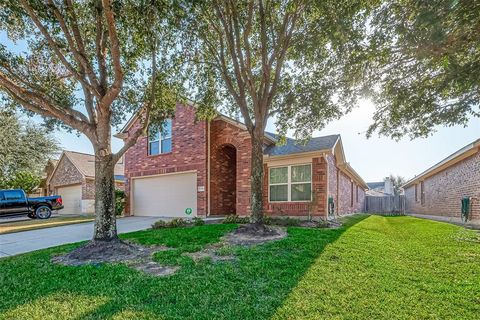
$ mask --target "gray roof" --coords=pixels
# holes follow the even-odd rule
[[[265,148],[264,153],[265,155],[274,156],[285,155],[308,152],[324,150],[333,148],[338,139],[339,139],[340,135],[331,135],[327,136],[310,138],[305,144],[301,142],[291,138],[286,137],[286,143],[283,145],[272,145]],[[280,137],[277,135],[272,133],[266,132],[266,135],[271,136],[276,142]]]

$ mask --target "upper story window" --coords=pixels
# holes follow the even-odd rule
[[[171,152],[172,150],[172,119],[166,119],[161,126],[152,126],[149,128],[148,143],[148,155],[156,155]]]
[[[300,165],[269,168],[269,199],[271,202],[302,201],[311,201],[312,194],[311,177],[311,167],[310,163],[305,165]]]

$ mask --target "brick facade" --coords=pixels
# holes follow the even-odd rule
[[[236,192],[235,207],[235,213],[239,215],[248,215],[250,212],[250,187],[251,141],[249,133],[245,130],[225,121],[219,120],[211,122],[210,128],[211,171],[210,177],[211,193],[211,214],[226,214],[225,210],[231,211],[232,207],[229,210],[222,202],[222,196],[229,192],[226,188],[225,178],[220,171],[221,162],[225,159],[220,158],[224,152],[224,146],[232,146],[236,151],[235,159],[236,165],[235,194]]]
[[[424,204],[422,204],[421,197],[421,184],[417,183],[417,200],[415,197],[415,184],[405,189],[406,207],[407,213],[411,213],[459,218],[461,211],[461,199],[464,197],[473,197],[477,199],[472,201],[472,218],[476,220],[480,219],[480,150],[477,153],[423,180],[424,190]]]
[[[327,184],[327,162],[324,157],[315,157],[311,159],[312,171],[312,202],[269,202],[268,195],[269,185],[268,168],[266,164],[264,167],[264,182],[263,195],[265,214],[277,216],[319,217],[326,218]]]
[[[178,104],[172,123],[172,152],[153,156],[148,155],[148,142],[147,137],[141,137],[135,145],[126,152],[125,159],[126,192],[127,196],[126,215],[131,214],[131,182],[132,178],[143,176],[149,176],[195,170],[197,174],[197,186],[205,186],[197,189],[197,212],[198,216],[204,216],[208,213],[214,215],[222,215],[234,213],[243,216],[249,215],[251,210],[250,203],[251,138],[248,132],[243,126],[224,118],[217,118],[209,123],[195,120],[195,108]],[[323,218],[327,216],[327,201],[328,195],[336,197],[336,172],[335,161],[332,155],[319,154],[309,155],[308,162],[312,164],[312,184],[313,202],[298,202],[268,203],[268,175],[267,164],[265,164],[264,181],[264,205],[266,214],[275,215],[306,217],[310,215]],[[359,203],[355,202],[353,208],[341,206],[342,213],[348,213],[362,211],[364,200],[364,190],[359,188]],[[138,124],[134,123],[130,132],[134,132]],[[285,160],[289,166],[290,157]],[[341,192],[346,192],[346,188],[341,188]],[[292,159],[300,155],[292,155]]]
[[[172,121],[172,151],[169,153],[161,154],[152,156],[148,155],[148,137],[140,137],[135,145],[126,152],[125,157],[125,171],[126,183],[125,188],[127,199],[125,214],[130,215],[131,210],[130,206],[131,178],[136,177],[196,170],[197,174],[197,186],[205,186],[205,191],[198,191],[197,198],[197,214],[205,217],[207,208],[207,194],[208,190],[207,185],[207,126],[205,121],[196,121],[195,108],[178,104],[175,115]],[[135,123],[131,132],[135,132],[139,124]]]
[[[332,154],[327,156],[329,179],[329,196],[333,197],[335,205],[335,211],[337,215],[343,215],[361,212],[364,211],[365,205],[365,190],[357,183],[338,168],[336,164],[336,159]],[[352,194],[353,196],[353,204],[352,201]]]

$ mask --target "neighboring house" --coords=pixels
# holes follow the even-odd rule
[[[53,194],[62,196],[64,208],[60,213],[65,214],[93,214],[94,210],[95,190],[94,186],[95,172],[95,159],[94,155],[87,154],[70,151],[64,151],[61,156],[51,175],[48,176],[47,181],[48,194]],[[120,189],[124,189],[124,168],[123,159],[115,166],[115,179],[116,187]]]
[[[390,178],[391,177],[387,177],[381,182],[367,182],[367,187],[368,185],[369,190],[367,190],[366,194],[372,196],[377,196],[394,195],[394,188],[393,183]]]
[[[407,182],[403,187],[405,191],[407,213],[441,216],[453,218],[460,218],[462,197],[472,197],[472,212],[474,220],[480,220],[480,139],[478,139],[428,169]]]
[[[250,135],[243,124],[220,114],[211,122],[196,120],[194,107],[178,104],[176,110],[175,117],[165,122],[160,133],[150,130],[149,137],[143,136],[125,153],[125,168],[127,201],[126,214],[140,216],[152,216],[183,217],[236,214],[244,216],[250,214],[250,177],[251,143]],[[365,192],[367,185],[345,160],[342,141],[339,135],[313,138],[305,145],[298,144],[292,139],[288,139],[285,145],[277,146],[277,135],[266,133],[264,141],[264,198],[265,212],[270,215],[278,215],[304,217],[311,215],[315,217],[326,218],[328,198],[333,197],[337,214],[345,214],[363,211]],[[125,140],[139,126],[138,119],[134,116],[117,136]]]

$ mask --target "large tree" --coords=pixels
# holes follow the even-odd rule
[[[197,91],[208,101],[222,104],[227,111],[239,115],[243,120],[251,136],[251,220],[254,226],[263,226],[263,143],[265,129],[269,119],[275,119],[278,131],[284,136],[288,129],[294,129],[297,137],[307,138],[313,130],[319,130],[329,121],[339,117],[354,105],[354,93],[349,85],[356,82],[349,70],[345,57],[355,52],[364,29],[364,17],[367,12],[363,6],[363,1],[246,0],[242,1],[226,1],[211,0],[207,1],[184,1],[186,14],[186,37],[191,36],[188,53],[197,73],[202,75],[206,86]]]
[[[11,110],[0,107],[0,146],[0,188],[21,187],[28,193],[38,186],[39,180],[43,170],[49,160],[57,155],[59,151],[59,145],[53,135],[48,132],[45,128],[23,119]]]
[[[177,88],[174,79],[169,78],[172,63],[169,58],[176,47],[174,37],[168,35],[169,25],[165,18],[169,9],[168,1],[123,1],[99,0],[75,1],[5,0],[0,6],[0,27],[15,43],[26,46],[26,50],[18,49],[11,45],[0,44],[0,91],[11,101],[31,113],[41,115],[49,127],[58,125],[82,133],[91,141],[95,155],[95,223],[93,239],[99,243],[117,239],[114,199],[114,165],[145,131],[152,116],[160,120],[175,106]],[[119,124],[129,113],[143,110],[139,129],[131,134],[122,148],[114,154],[111,147],[112,125]]]
[[[370,28],[371,32],[367,40],[365,79],[370,84],[377,107],[373,123],[368,132],[369,136],[376,131],[383,135],[399,138],[408,134],[413,138],[428,136],[438,126],[468,125],[469,119],[480,116],[480,0],[458,0],[425,1],[404,0],[385,0],[373,11]]]

